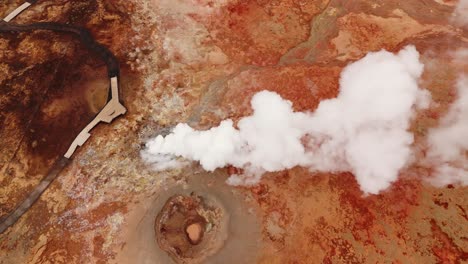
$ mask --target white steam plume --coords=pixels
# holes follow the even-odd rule
[[[284,100],[276,93],[265,91],[260,92],[253,96],[251,103],[254,112],[252,116],[242,118],[235,129],[232,120],[223,120],[219,126],[206,131],[197,131],[185,124],[180,124],[166,137],[159,136],[147,142],[143,157],[150,163],[156,159],[170,161],[176,155],[187,159],[199,161],[203,168],[210,171],[229,165],[245,169],[244,175],[232,175],[228,181],[232,185],[257,183],[262,173],[284,170],[298,166],[305,166],[314,171],[350,171],[354,173],[363,192],[375,194],[385,189],[397,179],[399,172],[405,165],[411,153],[410,146],[413,142],[413,135],[407,131],[415,108],[428,106],[430,98],[427,91],[419,89],[418,80],[423,70],[423,66],[419,61],[419,54],[413,46],[407,46],[397,54],[384,51],[370,53],[362,59],[347,66],[342,72],[340,82],[340,92],[337,98],[322,101],[314,113],[294,112],[290,101]]]
[[[468,26],[468,0],[459,0],[455,8],[453,15],[453,19],[455,23],[463,27],[464,27]]]
[[[451,105],[447,115],[442,119],[439,127],[431,130],[429,133],[428,140],[430,149],[428,155],[430,162],[438,165],[435,170],[435,176],[432,180],[433,183],[440,186],[456,183],[468,185],[468,76],[466,75],[459,78],[457,85],[457,89],[458,97],[455,102]]]

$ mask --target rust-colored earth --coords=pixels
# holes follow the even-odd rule
[[[421,85],[429,90],[435,103],[427,110],[419,112],[411,128],[415,135],[416,159],[424,155],[427,130],[437,124],[455,98],[455,82],[460,73],[468,74],[467,61],[453,56],[457,50],[468,49],[468,26],[458,23],[453,14],[457,1],[439,0],[409,1],[331,0],[85,0],[40,0],[13,21],[20,24],[51,21],[83,26],[89,29],[97,41],[109,48],[120,60],[122,97],[129,112],[109,125],[100,125],[93,132],[90,140],[77,151],[72,162],[30,210],[12,227],[0,236],[0,263],[131,263],[138,258],[146,263],[171,263],[171,259],[146,242],[144,233],[154,233],[154,218],[171,190],[196,190],[219,197],[232,215],[229,224],[232,228],[227,240],[222,263],[464,263],[468,260],[468,188],[462,186],[434,187],[425,182],[432,169],[413,166],[401,172],[400,178],[388,191],[364,198],[352,174],[315,174],[300,168],[265,175],[259,185],[248,188],[226,186],[223,180],[236,169],[226,168],[207,175],[195,163],[184,169],[161,172],[152,171],[141,159],[140,151],[147,138],[169,131],[174,124],[185,122],[198,129],[213,127],[226,118],[238,119],[252,112],[248,104],[253,93],[265,89],[275,91],[292,102],[297,111],[315,110],[320,100],[337,96],[340,71],[349,63],[361,58],[368,52],[383,49],[396,51],[408,44],[415,44],[426,67]],[[0,218],[14,209],[46,174],[54,161],[64,153],[75,136],[105,104],[108,85],[105,64],[94,57],[73,36],[45,31],[0,34]],[[11,0],[0,2],[0,17],[4,17],[23,1]],[[214,258],[209,263],[221,263]]]

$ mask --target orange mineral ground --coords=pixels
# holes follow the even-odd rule
[[[250,99],[257,91],[270,90],[291,101],[296,111],[313,111],[322,100],[338,96],[340,72],[346,65],[363,57],[369,52],[384,49],[394,52],[409,44],[415,45],[425,66],[420,86],[431,91],[433,103],[428,109],[419,111],[411,125],[414,136],[415,160],[425,156],[427,130],[436,126],[456,97],[455,84],[458,76],[468,73],[468,56],[461,54],[468,49],[468,10],[461,8],[467,1],[441,0],[404,1],[384,0],[116,0],[40,0],[12,21],[19,24],[53,21],[87,27],[97,41],[110,49],[119,60],[121,69],[121,95],[128,112],[110,124],[101,124],[93,130],[90,140],[75,153],[71,162],[41,197],[17,223],[0,235],[0,263],[279,263],[466,263],[468,259],[468,187],[456,185],[437,187],[429,184],[432,167],[410,166],[401,171],[398,181],[380,194],[364,196],[352,173],[313,173],[303,167],[264,175],[260,183],[250,187],[233,187],[224,183],[228,176],[238,171],[232,167],[206,172],[196,162],[179,169],[157,172],[142,160],[140,153],[146,140],[159,134],[167,134],[174,125],[184,122],[198,129],[207,129],[227,118],[237,120],[251,113]],[[0,34],[0,219],[13,210],[47,173],[54,162],[64,154],[73,139],[105,104],[108,84],[105,64],[84,48],[78,39],[66,34],[39,30],[31,32]],[[22,0],[0,1],[0,18],[22,4]]]

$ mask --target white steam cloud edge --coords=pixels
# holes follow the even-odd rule
[[[440,126],[431,130],[428,137],[429,150],[428,155],[428,159],[432,164],[436,164],[435,175],[431,178],[431,182],[438,186],[442,186],[455,183],[456,184],[468,185],[468,93],[468,76],[464,75],[459,78],[456,85],[458,97],[449,109],[448,113],[440,122]]]
[[[453,15],[453,19],[455,23],[463,27],[464,27],[468,26],[468,0],[459,0],[454,10]]]
[[[189,160],[198,161],[205,170],[210,171],[230,165],[244,169],[243,175],[232,175],[227,182],[233,185],[248,185],[258,183],[263,173],[279,171],[299,166],[307,167],[312,171],[333,172],[350,171],[355,175],[362,191],[367,194],[376,194],[390,186],[398,177],[400,170],[406,166],[411,154],[411,146],[414,136],[407,130],[416,109],[429,107],[430,93],[418,87],[418,81],[423,71],[423,65],[419,60],[419,54],[414,46],[407,46],[395,55],[384,50],[370,53],[360,60],[350,64],[343,70],[340,80],[340,91],[337,98],[321,101],[315,112],[294,112],[291,102],[283,99],[274,92],[262,91],[254,95],[251,101],[253,115],[242,118],[235,128],[232,120],[224,120],[217,126],[205,131],[197,131],[185,124],[178,124],[169,135],[156,137],[147,142],[146,149],[142,151],[142,158],[158,169],[165,169],[177,166],[176,157],[182,157]]]

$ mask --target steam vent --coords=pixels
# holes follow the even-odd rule
[[[156,219],[155,228],[156,236],[159,247],[167,252],[176,262],[183,263],[200,263],[208,257],[214,254],[223,246],[224,242],[227,238],[227,221],[226,212],[218,205],[214,204],[208,205],[203,198],[193,193],[189,196],[185,196],[177,195],[170,198],[161,210]]]
[[[468,0],[40,0],[1,0],[0,5],[0,264],[78,263],[189,264],[438,263],[468,263]]]

